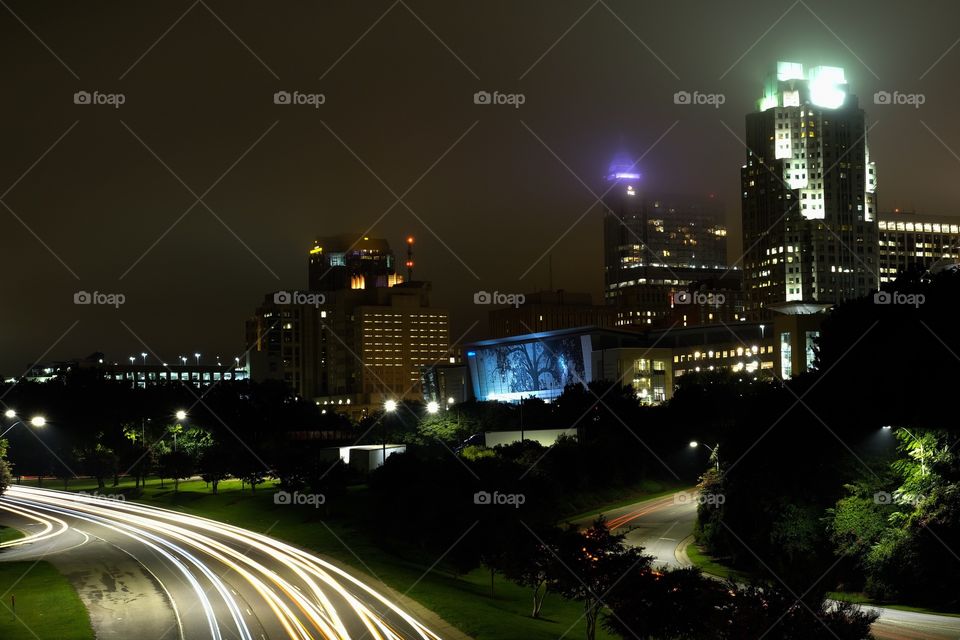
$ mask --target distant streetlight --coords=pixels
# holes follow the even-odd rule
[[[195,353],[196,363],[199,367],[199,359],[201,354],[199,353]]]
[[[179,410],[177,411],[176,411],[175,415],[178,421],[182,421],[186,419],[187,415],[185,411],[183,410]]]
[[[455,403],[455,399],[452,397],[448,397],[447,402],[448,405],[452,405]]]
[[[387,412],[392,412],[396,411],[398,405],[396,401],[392,399],[388,399],[384,404],[384,410]]]
[[[427,405],[427,412],[431,414],[436,414],[439,409],[439,404],[435,401],[430,401]]]
[[[4,415],[9,419],[15,418],[17,414],[16,413],[13,409],[7,409]]]
[[[45,426],[46,422],[45,418],[42,416],[35,416],[30,419],[30,424],[35,427],[39,428]]]
[[[698,441],[694,440],[689,443],[690,448],[696,448],[700,446],[703,446],[710,451],[715,458],[716,469],[719,473],[720,469],[719,458],[717,451],[718,445],[711,447],[703,443],[699,443]]]
[[[142,352],[141,355],[143,361],[144,366],[146,362],[146,358],[148,354],[146,352]]]
[[[129,362],[130,360],[131,365],[133,365],[135,361],[135,357],[134,356],[130,356],[132,357],[129,357]]]

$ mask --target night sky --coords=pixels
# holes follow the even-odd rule
[[[314,237],[355,231],[386,238],[400,251],[406,234],[417,236],[416,278],[433,280],[435,304],[451,309],[453,339],[479,321],[468,337],[483,337],[487,308],[472,304],[474,291],[524,292],[548,287],[547,251],[552,247],[553,287],[601,295],[601,215],[588,188],[600,195],[600,178],[614,153],[624,147],[639,158],[645,188],[655,191],[715,194],[726,203],[732,259],[740,255],[738,186],[744,114],[753,109],[765,75],[778,59],[841,66],[869,116],[871,153],[878,165],[880,208],[960,216],[960,123],[956,117],[960,85],[960,10],[955,0],[912,2],[560,2],[223,2],[36,2],[4,0],[0,12],[3,75],[0,240],[4,261],[1,372],[19,376],[33,361],[79,357],[100,349],[117,361],[146,350],[170,361],[196,351],[229,359],[243,352],[243,323],[267,291],[306,287],[306,253]],[[77,290],[124,294],[121,308],[72,303]],[[679,90],[724,94],[721,108],[674,104]],[[874,105],[874,91],[924,95],[922,107]],[[524,94],[523,106],[473,104],[478,90]],[[123,106],[73,104],[75,91],[124,94]],[[324,105],[275,105],[274,92],[323,93]]]

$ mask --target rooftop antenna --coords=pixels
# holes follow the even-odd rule
[[[414,237],[411,235],[407,237],[407,259],[406,263],[407,271],[407,280],[412,283],[413,280],[413,269],[414,265],[413,254]]]

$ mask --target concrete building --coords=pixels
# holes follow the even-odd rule
[[[421,369],[450,359],[448,312],[430,305],[430,284],[425,282],[409,282],[390,287],[340,290],[325,293],[322,303],[280,303],[274,293],[269,295],[247,324],[252,378],[283,380],[300,396],[359,414],[373,406],[379,407],[388,399],[422,400]]]
[[[881,283],[892,282],[901,273],[910,269],[924,271],[932,267],[952,265],[960,261],[960,218],[955,217],[918,215],[912,212],[897,211],[881,214],[878,225],[879,231],[879,278]]]
[[[741,168],[744,260],[744,278],[751,317],[768,320],[770,313],[765,307],[783,302],[804,301],[836,303],[866,295],[878,286],[877,171],[868,149],[866,117],[855,96],[849,94],[843,68],[819,66],[805,72],[801,63],[778,62],[776,71],[767,78],[757,111],[746,115],[746,162]]]
[[[248,362],[237,357],[231,357],[221,360],[215,357],[201,363],[195,356],[180,356],[172,362],[147,361],[141,357],[131,356],[124,360],[115,361],[108,358],[102,353],[96,352],[84,358],[71,360],[36,364],[24,375],[22,379],[38,382],[47,382],[67,376],[72,372],[92,372],[104,379],[140,388],[171,384],[185,384],[199,388],[222,382],[245,380],[249,378]]]

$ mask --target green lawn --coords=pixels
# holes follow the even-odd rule
[[[18,539],[24,537],[25,534],[21,531],[17,529],[0,525],[0,543],[2,543]]]
[[[272,482],[259,486],[255,494],[241,490],[238,480],[222,481],[218,495],[212,495],[204,482],[197,480],[181,482],[179,493],[175,494],[170,480],[162,490],[157,479],[150,479],[145,490],[139,496],[129,495],[138,501],[156,506],[174,509],[236,525],[308,548],[374,577],[402,594],[415,584],[407,595],[476,640],[515,638],[530,640],[555,640],[561,636],[573,640],[585,637],[585,626],[581,617],[582,605],[548,593],[539,621],[529,616],[533,598],[528,591],[497,577],[495,585],[496,598],[490,598],[489,572],[480,569],[455,579],[442,564],[423,575],[436,558],[407,554],[392,554],[375,545],[369,533],[347,523],[354,521],[350,516],[329,518],[311,506],[274,505]],[[133,482],[123,479],[116,489],[108,482],[104,494],[132,492]],[[96,482],[83,479],[71,481],[70,490],[91,490],[96,488]],[[365,508],[363,488],[351,488],[357,510]],[[613,640],[614,636],[598,628],[597,639]],[[62,484],[45,480],[43,486],[62,489]]]
[[[697,543],[691,543],[686,550],[687,554],[691,562],[705,573],[724,579],[732,579],[739,582],[745,582],[750,579],[747,575],[732,569],[722,564],[716,558],[706,553]]]
[[[87,612],[69,581],[48,562],[0,562],[0,639],[9,640],[92,640],[94,636]],[[15,596],[15,611],[11,611],[11,596]]]
[[[865,594],[861,592],[831,592],[827,594],[830,599],[849,602],[856,604],[877,606],[896,610],[945,616],[954,617],[960,617],[960,613],[955,613],[938,611],[923,607],[914,606],[874,601]]]

